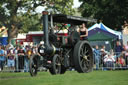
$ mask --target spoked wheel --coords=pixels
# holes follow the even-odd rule
[[[74,55],[73,53],[74,57],[74,61],[75,69],[80,73],[91,72],[93,69],[93,52],[91,47],[87,41],[79,41],[75,46],[74,51]]]
[[[56,53],[53,57],[52,64],[51,68],[49,69],[50,73],[54,75],[57,74],[61,74],[61,60],[59,55],[57,54]]]
[[[36,76],[37,75],[38,65],[38,61],[39,63],[38,58],[38,56],[37,55],[33,55],[30,59],[30,65],[29,63],[30,73],[31,76]]]

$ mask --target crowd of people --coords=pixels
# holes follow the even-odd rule
[[[34,54],[38,54],[38,46],[34,46],[26,45],[28,46],[23,47],[25,46],[18,46],[14,47],[8,46],[0,46],[0,71],[3,70],[4,66],[6,66],[10,68],[10,69],[14,71],[18,71],[22,69],[23,71],[28,72],[29,70],[29,62],[30,56]],[[122,46],[119,41],[116,42],[116,46],[108,52],[105,50],[105,46],[102,46],[100,50],[98,45],[97,44],[93,50],[94,56],[94,63],[96,66],[96,70],[97,70],[101,67],[105,67],[102,69],[114,69],[115,67],[119,68],[123,68],[128,67],[128,42],[127,40],[127,44],[126,46]],[[85,24],[83,22],[82,25],[77,30],[80,34],[81,41],[82,40],[87,40],[88,32],[88,31]]]
[[[33,46],[27,45],[28,46],[23,47],[25,46],[18,46],[14,47],[10,46],[0,46],[0,71],[2,71],[4,67],[8,67],[10,71],[21,71],[21,70],[25,72],[28,72],[29,70],[29,62],[30,56],[34,54],[38,54],[37,48],[38,48],[37,46]]]
[[[29,62],[30,56],[34,54],[38,54],[39,56],[38,51],[38,46],[32,46],[27,45],[27,46],[23,47],[25,46],[10,47],[12,46],[0,46],[0,71],[6,66],[10,69],[8,70],[15,71],[19,71],[28,72],[29,70]],[[97,44],[93,50],[94,56],[94,61],[95,59],[94,63],[96,66],[96,70],[100,69],[101,66],[103,69],[104,70],[113,69],[120,68],[118,69],[127,68],[128,66],[128,42],[127,40],[127,45],[122,47],[119,41],[117,41],[116,44],[115,48],[112,51],[111,49],[108,53],[105,49],[105,46],[102,46],[100,50],[98,45]]]
[[[94,52],[94,57],[95,61],[94,62],[96,66],[96,69],[97,71],[100,67],[104,67],[101,69],[107,70],[108,69],[112,69],[110,70],[115,69],[126,69],[128,66],[128,42],[127,40],[127,45],[126,46],[122,46],[118,40],[116,43],[116,44],[115,48],[110,50],[108,53],[105,49],[105,46],[102,46],[100,50],[97,44],[93,50]]]

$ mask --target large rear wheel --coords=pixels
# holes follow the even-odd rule
[[[77,72],[81,73],[90,72],[93,70],[93,52],[91,47],[88,42],[89,41],[80,41],[75,45],[74,49],[74,53],[73,54],[74,58],[74,62],[75,68],[77,71]]]

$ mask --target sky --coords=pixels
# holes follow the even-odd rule
[[[78,8],[79,7],[81,3],[77,0],[74,0],[74,3],[73,8]],[[41,13],[42,13],[42,12],[44,9],[44,7],[40,6],[36,8],[36,12]]]
[[[73,8],[78,8],[80,5],[81,4],[78,0],[74,0],[74,4]]]

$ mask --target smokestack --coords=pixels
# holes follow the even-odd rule
[[[46,47],[50,47],[49,42],[49,36],[48,32],[49,34],[48,27],[48,12],[47,11],[43,11],[42,15],[43,13],[43,25],[44,37],[44,44]]]

